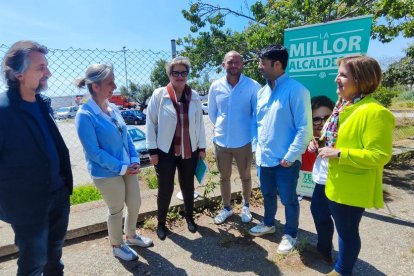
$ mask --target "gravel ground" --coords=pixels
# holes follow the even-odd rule
[[[317,238],[309,209],[310,201],[304,198],[301,202],[301,212],[298,250],[285,257],[278,255],[276,250],[282,235],[284,219],[284,211],[281,204],[276,216],[277,224],[277,233],[255,238],[249,236],[246,231],[262,219],[263,209],[260,201],[253,205],[254,221],[248,224],[243,224],[238,216],[234,215],[224,224],[219,226],[213,225],[211,215],[206,212],[198,216],[199,232],[193,234],[188,231],[184,222],[179,221],[171,227],[171,233],[165,241],[159,241],[152,230],[144,229],[141,233],[154,239],[155,246],[148,249],[136,248],[140,257],[138,261],[124,262],[112,257],[105,232],[75,241],[65,246],[63,259],[66,265],[65,275],[266,275],[319,275],[328,272],[333,268],[325,264],[315,256],[314,246]],[[414,188],[413,160],[401,167],[386,171],[384,175],[386,195],[386,207],[379,210],[367,209],[361,223],[362,249],[354,270],[355,275],[414,275],[414,211],[412,207]],[[0,259],[0,275],[16,275],[16,258]],[[335,246],[334,259],[337,255],[337,238],[335,234]]]

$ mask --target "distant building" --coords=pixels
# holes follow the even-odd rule
[[[80,105],[84,103],[87,97],[84,96],[86,95],[76,95],[74,96],[65,96],[51,97],[52,103],[51,101],[52,108],[56,110],[57,109],[61,107],[76,106]]]

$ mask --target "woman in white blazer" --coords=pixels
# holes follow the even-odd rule
[[[198,230],[193,218],[194,190],[194,174],[199,158],[205,158],[206,141],[203,117],[199,95],[186,84],[190,68],[190,61],[184,57],[176,57],[166,65],[166,72],[171,82],[166,86],[155,90],[149,102],[147,110],[147,145],[150,155],[150,162],[154,165],[157,175],[158,185],[157,214],[158,220],[157,235],[163,241],[167,235],[166,220],[167,214],[174,188],[175,171],[178,170],[179,183],[183,196],[185,208],[185,216],[189,231],[193,233]]]

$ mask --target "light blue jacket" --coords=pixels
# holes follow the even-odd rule
[[[84,148],[85,156],[88,166],[88,170],[93,178],[106,178],[124,175],[128,166],[132,163],[139,163],[139,159],[132,140],[128,133],[126,125],[119,111],[115,105],[108,103],[111,110],[111,115],[117,122],[122,131],[120,132],[117,125],[113,122],[112,118],[103,112],[98,106],[93,99],[89,99],[87,103],[80,108],[76,116],[75,123],[79,138]]]

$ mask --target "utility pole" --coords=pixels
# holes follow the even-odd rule
[[[176,41],[175,39],[171,39],[171,44],[172,58],[175,58],[177,54],[176,51]]]
[[[123,46],[124,61],[125,71],[125,80],[126,84],[125,82],[126,85],[125,86],[129,92],[128,79],[127,65],[126,58],[126,46]]]

